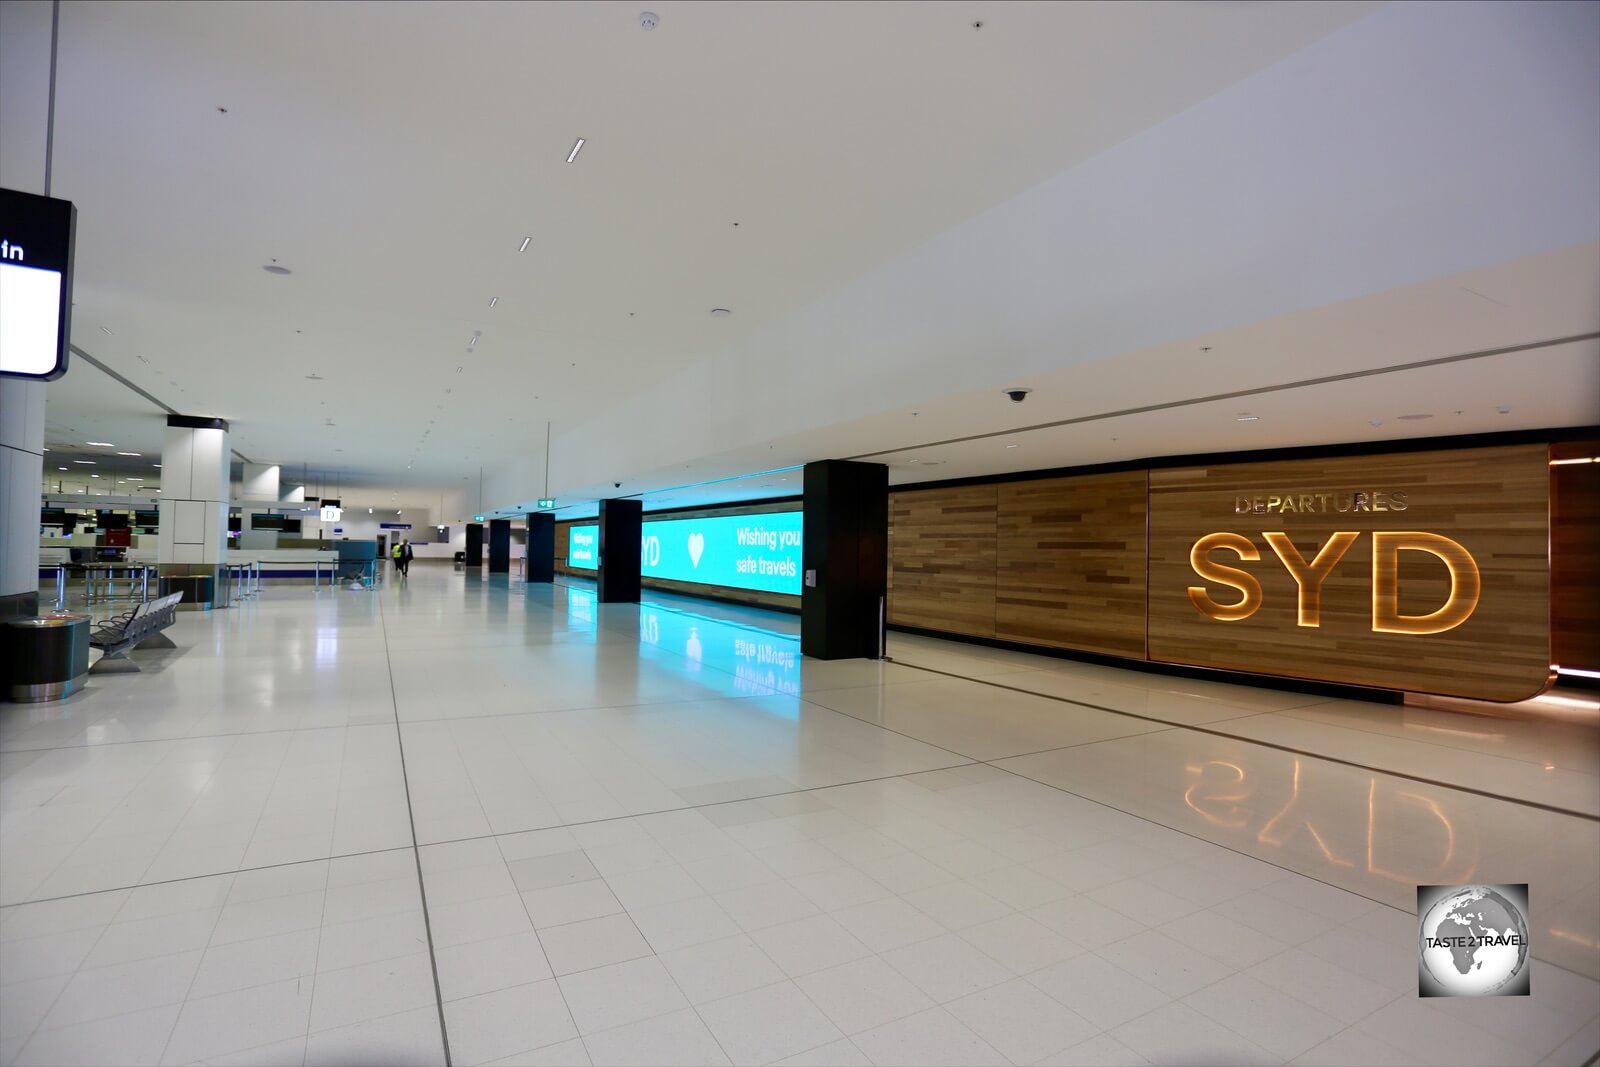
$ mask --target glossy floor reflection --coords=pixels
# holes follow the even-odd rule
[[[407,585],[366,592],[281,589],[229,611],[181,617],[173,652],[138,654],[146,673],[102,679],[65,703],[0,712],[0,1063],[441,1063],[550,1063],[1580,1063],[1600,1049],[1597,748],[1592,728],[1544,731],[1452,715],[1156,676],[895,634],[891,662],[801,660],[793,617],[674,598],[599,607],[591,587],[539,587],[419,565]],[[1419,1000],[1415,995],[1415,883],[1464,879],[1530,882],[1537,959],[1530,998]]]

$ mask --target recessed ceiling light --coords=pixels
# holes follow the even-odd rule
[[[100,441],[89,441],[85,443],[90,446],[109,447],[115,447],[112,443]]]
[[[1242,422],[1259,421],[1259,417],[1248,414],[1242,414],[1235,417],[1235,421]]]
[[[101,475],[91,473],[90,476],[92,478],[99,478],[100,476]]]
[[[66,471],[70,468],[63,466],[57,468],[61,471]]]
[[[714,308],[709,312],[713,317],[724,318],[732,315],[731,310],[724,308]]]
[[[1563,465],[1600,463],[1600,457],[1584,457],[1580,458],[1571,458],[1551,460],[1548,464],[1552,466]]]
[[[277,275],[288,275],[292,273],[290,269],[275,263],[264,265],[262,269],[267,272]]]
[[[1407,414],[1396,417],[1402,421],[1416,421],[1428,419],[1434,416],[1428,413],[1419,413],[1415,414]]]
[[[525,252],[531,240],[531,236],[525,236],[522,241],[519,247],[519,252]]]
[[[469,341],[468,348],[470,349],[474,347],[478,339],[479,335],[478,333],[475,333],[473,337]]]
[[[73,463],[83,465],[95,465],[97,461],[75,460]]]
[[[572,148],[566,161],[568,163],[572,163],[576,158],[581,149],[585,143],[585,138],[579,137]]]
[[[99,328],[101,332],[107,335],[112,335],[112,331],[110,331],[107,327],[101,326]]]
[[[120,456],[126,456],[137,457],[141,455],[139,452],[119,451],[116,454]]]
[[[1005,446],[1008,449],[1014,449],[1020,446],[1016,444],[1009,444]]]
[[[161,468],[163,464],[157,463],[152,465],[157,468]]]
[[[489,303],[489,307],[492,309],[496,306],[498,301],[498,296],[493,297]]]

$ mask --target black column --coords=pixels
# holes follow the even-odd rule
[[[801,654],[819,659],[876,658],[880,651],[880,602],[886,593],[888,501],[886,465],[841,461],[808,462],[804,469],[803,564]]]
[[[554,577],[555,518],[553,514],[545,512],[527,514],[526,582],[551,583]]]
[[[481,566],[483,559],[483,526],[479,523],[468,523],[465,528],[466,537],[465,548],[465,566],[475,568]]]
[[[598,598],[600,602],[638,602],[640,593],[642,501],[634,499],[600,500],[599,511],[599,543]]]
[[[488,526],[488,573],[509,573],[510,549],[510,519],[490,519]]]

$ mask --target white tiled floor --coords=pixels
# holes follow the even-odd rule
[[[666,597],[601,608],[585,587],[540,588],[419,566],[407,586],[370,592],[279,590],[229,611],[181,618],[174,652],[138,654],[146,673],[102,679],[68,702],[0,712],[0,1064],[93,1063],[427,1064],[461,1064],[960,1063],[1582,1063],[1600,1043],[1600,777],[1593,729],[1537,727],[1127,671],[895,634],[892,663],[800,661],[793,618]],[[1416,998],[1411,896],[1418,881],[1530,881],[1538,951],[1531,997],[1470,1002]]]

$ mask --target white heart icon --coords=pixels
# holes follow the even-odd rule
[[[687,546],[692,566],[697,568],[704,549],[704,537],[699,531],[689,534],[687,541]]]

